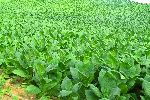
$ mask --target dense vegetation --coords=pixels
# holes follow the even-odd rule
[[[45,100],[52,97],[57,97],[58,100],[125,100],[150,100],[150,24],[150,5],[145,5],[133,3],[125,1],[113,0],[104,0],[106,1],[98,0],[0,0],[0,72],[13,78],[20,77],[27,85],[26,90],[31,93],[36,94],[38,98]],[[1,74],[0,87],[4,84],[5,78]]]

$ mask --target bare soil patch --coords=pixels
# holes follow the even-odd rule
[[[18,98],[18,100],[35,100],[35,96],[30,94],[26,93],[24,88],[16,86],[16,85],[11,83],[10,78],[9,81],[8,79],[2,89],[5,90],[6,89],[10,89],[10,92],[6,93],[2,96],[2,100],[11,100],[15,97],[16,98]]]

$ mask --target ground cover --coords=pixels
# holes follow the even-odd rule
[[[132,3],[124,0],[123,1],[115,0],[102,1],[94,0],[41,0],[20,0],[16,1],[10,0],[0,0],[0,73],[4,75],[0,80],[0,87],[2,91],[7,79],[11,79],[17,83],[19,78],[20,87],[24,88],[27,93],[35,95],[37,99],[46,100],[52,99],[63,100],[131,100],[146,100],[150,99],[150,57],[150,15],[150,6],[136,3]],[[4,95],[0,97],[3,98]]]

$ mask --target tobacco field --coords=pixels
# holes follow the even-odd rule
[[[7,79],[12,79],[13,82],[21,84],[26,92],[36,95],[36,100],[150,100],[150,5],[146,4],[141,4],[130,2],[126,0],[0,0],[0,98],[4,93],[2,88]],[[11,100],[18,100],[20,99],[14,98]]]

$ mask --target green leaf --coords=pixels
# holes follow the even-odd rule
[[[41,91],[39,88],[33,85],[28,85],[30,86],[27,86],[26,90],[28,93],[35,94],[39,94]]]
[[[101,100],[110,100],[106,98],[101,98],[103,99],[98,99]]]
[[[141,100],[145,100],[144,96],[140,96],[141,98]]]
[[[128,77],[133,78],[140,75],[141,69],[139,64],[132,66],[127,65],[125,66],[121,66],[120,69],[120,71],[124,73],[124,75],[126,75]],[[127,66],[128,66],[129,67],[125,67]]]
[[[99,97],[103,96],[102,95],[98,88],[93,85],[94,84],[89,84],[90,88],[95,95]]]
[[[26,73],[22,70],[21,69],[17,69],[12,72],[13,73],[21,77],[28,77]]]
[[[118,100],[127,100],[127,97],[125,96],[120,96]]]
[[[0,65],[5,61],[2,59],[0,59]]]
[[[121,89],[117,87],[112,89],[110,94],[110,98],[115,98],[115,96],[120,96],[120,93]]]
[[[53,99],[49,99],[45,96],[42,96],[39,100],[51,100]]]
[[[113,87],[114,89],[117,85],[117,84],[116,80],[114,76],[111,76],[113,75],[109,73],[111,72],[107,72],[103,70],[102,69],[99,73],[99,75],[98,80],[101,87],[102,94],[106,97],[108,97]]]
[[[98,100],[98,97],[90,90],[85,90],[86,100]]]
[[[42,91],[46,91],[53,88],[54,87],[58,84],[56,81],[54,81],[47,83],[43,83],[43,85],[41,85],[42,89]]]
[[[60,92],[60,93],[59,97],[63,97],[68,96],[72,93],[72,91],[63,90],[61,91]]]
[[[126,79],[125,76],[120,73],[120,78],[122,79]]]
[[[76,68],[72,68],[71,66],[70,71],[73,78],[74,79],[79,79],[79,73],[77,69]]]
[[[125,83],[121,83],[120,85],[119,83],[119,88],[121,89],[121,93],[127,93],[128,89],[127,85]]]
[[[62,90],[66,90],[70,91],[71,90],[73,86],[71,80],[67,77],[65,77],[62,82],[61,87]]]
[[[149,82],[150,76],[148,75],[146,75],[143,81],[142,86],[144,90],[146,95],[150,96],[150,80]]]
[[[4,85],[6,81],[3,76],[0,75],[0,88]]]
[[[74,97],[72,97],[72,100],[79,100],[78,96]]]
[[[75,92],[79,92],[78,91],[81,87],[81,83],[78,83],[74,85],[72,89],[72,92],[77,93]]]
[[[129,78],[127,82],[126,83],[129,89],[130,88],[135,84],[136,77],[132,78]]]

